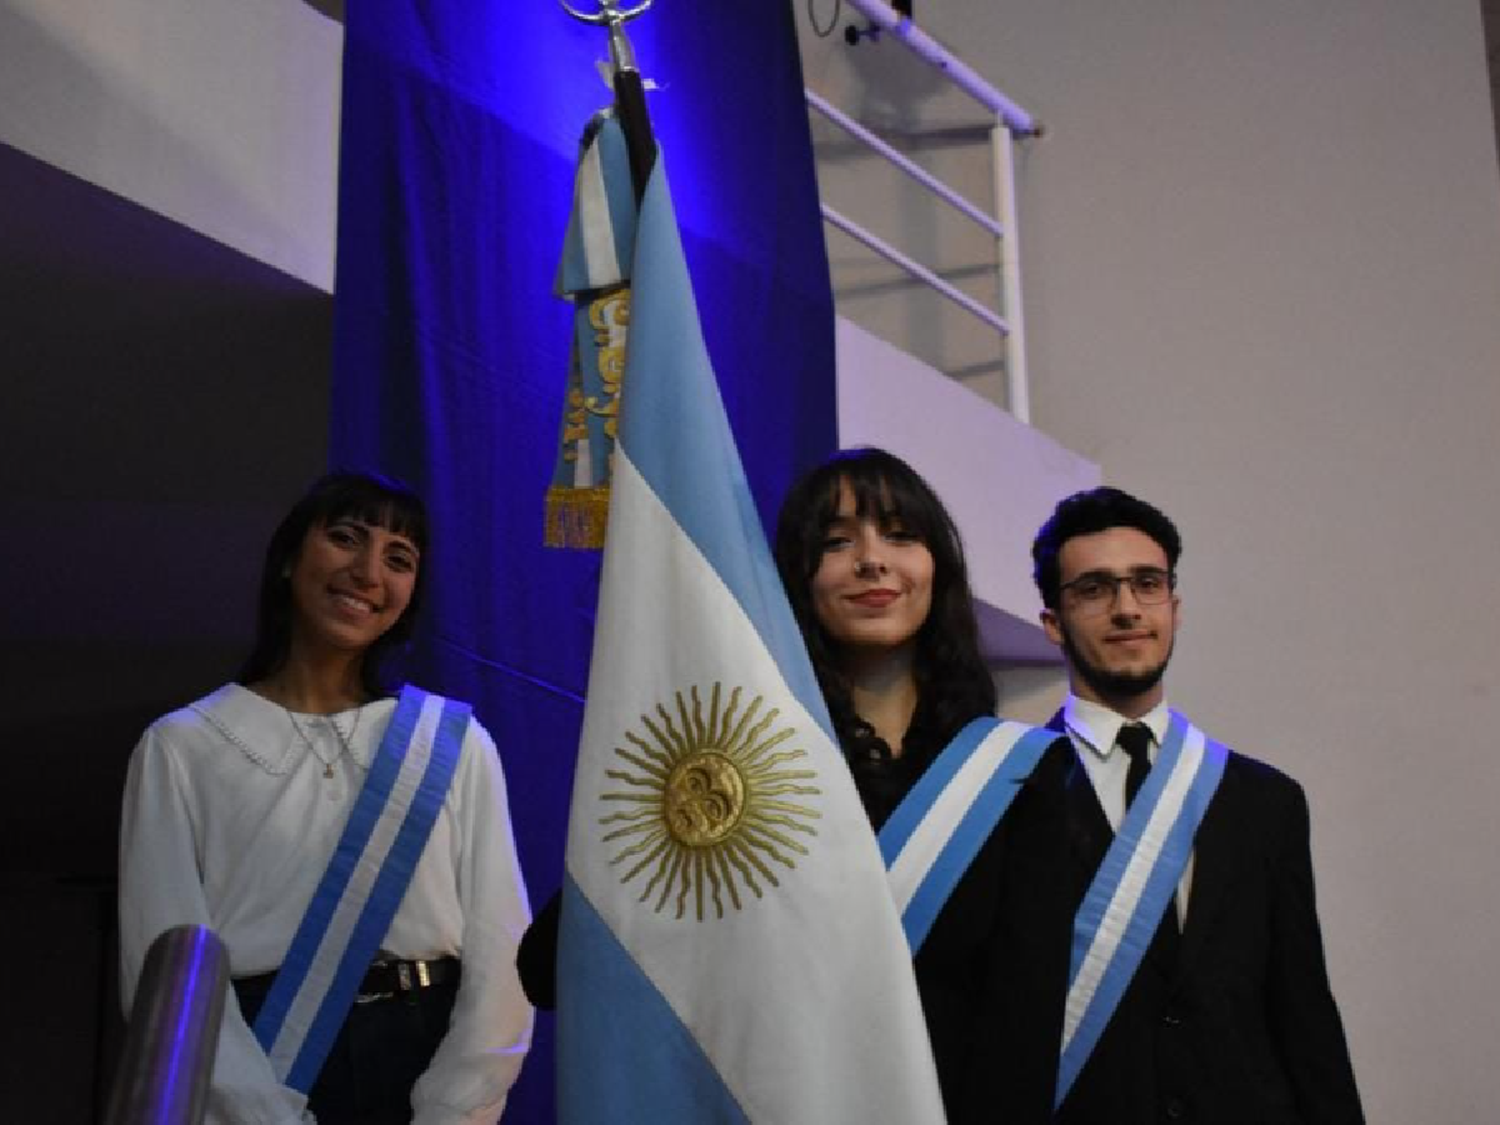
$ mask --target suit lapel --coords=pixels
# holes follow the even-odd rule
[[[1088,891],[1115,836],[1077,749],[1069,738],[1071,752],[1064,778],[1069,852],[1067,868],[1070,885],[1070,907],[1075,914]],[[1170,978],[1177,977],[1183,964],[1180,945],[1177,956],[1166,959],[1154,941],[1150,953],[1143,959],[1141,967]],[[1059,709],[1046,724],[1048,729],[1067,735],[1063,712]],[[1188,926],[1191,930],[1196,900],[1195,896],[1190,902]],[[1195,865],[1194,889],[1199,881],[1198,869]]]
[[[1069,737],[1068,743],[1069,751],[1061,780],[1064,790],[1064,807],[1066,811],[1068,851],[1067,875],[1069,879],[1071,908],[1075,911],[1081,902],[1113,839],[1113,834],[1092,783],[1075,747]],[[1062,713],[1060,709],[1046,724],[1047,728],[1068,736]]]
[[[1187,915],[1179,956],[1179,971],[1190,969],[1198,957],[1217,914],[1227,900],[1229,891],[1239,876],[1238,866],[1244,861],[1245,849],[1235,846],[1245,828],[1242,812],[1243,797],[1237,770],[1227,768],[1204,816],[1194,840],[1194,860]]]

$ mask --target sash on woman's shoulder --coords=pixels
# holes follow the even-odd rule
[[[879,832],[878,841],[907,940],[914,954],[918,951],[946,901],[1036,765],[1046,748],[1059,737],[1056,732],[987,716],[973,720],[960,731],[915,784]]]
[[[405,893],[452,781],[471,714],[469,706],[405,686],[334,853],[305,913],[252,1029],[281,1081],[304,1094],[310,1090]]]
[[[1182,877],[1196,833],[1221,778],[1230,751],[1211,739],[1174,710],[1157,759],[1125,816],[1075,916],[1060,1065],[1054,1106],[1060,1106],[1087,1060],[1134,975]]]

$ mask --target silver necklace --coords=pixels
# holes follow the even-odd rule
[[[359,725],[362,709],[355,709],[355,717],[347,736],[333,715],[323,716],[333,730],[340,747],[339,752],[333,759],[324,760],[304,728],[290,709],[284,708],[294,730],[310,754],[324,765],[323,776],[327,779],[332,779],[334,775],[333,765],[346,753],[352,758],[352,740]]]

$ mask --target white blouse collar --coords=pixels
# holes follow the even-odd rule
[[[191,709],[252,761],[271,774],[279,776],[290,772],[308,751],[297,731],[296,720],[306,725],[321,720],[344,720],[339,728],[349,731],[348,746],[350,755],[361,768],[368,770],[377,745],[370,728],[380,726],[375,711],[391,706],[391,700],[381,700],[329,716],[296,714],[237,683],[228,683],[191,705]]]

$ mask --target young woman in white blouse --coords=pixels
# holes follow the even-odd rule
[[[133,754],[123,804],[120,905],[123,976],[127,1007],[150,943],[165,929],[185,923],[205,924],[226,942],[234,981],[216,1057],[208,1119],[217,1122],[494,1123],[529,1044],[532,1014],[515,977],[514,948],[529,919],[499,761],[489,734],[461,708],[411,691],[392,699],[388,664],[409,638],[422,596],[429,543],[425,510],[417,496],[394,482],[370,474],[336,473],[319,480],[282,521],[269,543],[261,585],[257,640],[237,680],[151,725]],[[340,948],[338,911],[319,921],[313,894],[327,895],[331,856],[350,846],[346,826],[357,803],[374,800],[365,787],[409,727],[408,764],[425,737],[432,757],[452,763],[428,802],[435,812],[403,892],[388,893],[394,912],[370,957],[345,970],[345,1001],[323,999],[327,1046],[288,1062],[288,1034],[319,970],[288,969],[269,1006],[278,970],[298,963],[299,949]],[[284,1006],[294,1013],[268,1030],[261,1011]],[[446,736],[435,718],[408,724],[401,716],[444,716]],[[359,955],[357,936],[343,943]]]

